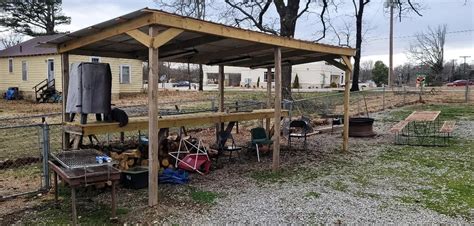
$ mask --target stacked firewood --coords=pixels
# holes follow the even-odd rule
[[[119,162],[118,167],[121,170],[127,170],[131,167],[138,166],[148,166],[148,146],[143,146],[138,149],[131,149],[121,152],[113,149],[110,153],[110,157],[115,160]],[[167,153],[173,152],[177,152],[179,148],[179,144],[182,138],[193,143],[198,140],[190,136],[181,137],[175,134],[167,137],[160,142],[158,157],[160,161],[160,167],[165,168],[172,167],[176,161]],[[209,149],[208,147],[206,148],[210,153],[210,155],[217,154],[217,150]],[[188,144],[188,149],[192,151],[193,148]],[[182,152],[187,149],[182,148]],[[197,146],[197,142],[195,145]]]

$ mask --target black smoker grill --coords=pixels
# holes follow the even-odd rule
[[[112,78],[110,65],[105,63],[95,63],[84,62],[71,64],[70,74],[67,99],[66,112],[71,114],[71,120],[72,122],[76,113],[81,115],[81,124],[87,124],[87,114],[95,114],[99,120],[101,119],[100,114],[109,115],[111,110],[111,94]]]

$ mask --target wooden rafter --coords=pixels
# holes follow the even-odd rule
[[[160,51],[165,52],[171,51],[175,51],[178,49],[184,49],[191,48],[210,43],[219,41],[224,39],[223,37],[213,36],[204,36],[200,37],[186,40],[181,40],[178,42],[167,44],[160,47]]]
[[[173,28],[170,28],[162,32],[158,35],[154,37],[153,38],[153,47],[156,48],[157,48],[165,44],[183,32],[185,30]]]
[[[149,35],[144,33],[138,29],[134,29],[134,30],[127,31],[126,34],[130,36],[139,42],[147,47],[151,47],[153,44],[153,39]]]
[[[190,18],[153,10],[147,10],[153,13],[155,23],[160,25],[182,29],[184,30],[202,33],[235,39],[283,47],[326,53],[349,56],[353,56],[355,52],[355,49],[337,47],[335,46],[326,45],[304,41],[296,40],[289,38],[283,37],[247,30],[232,27]]]
[[[147,14],[112,27],[106,28],[91,35],[80,37],[63,43],[58,46],[58,52],[61,53],[70,51],[105,39],[111,37],[122,34],[128,31],[152,24],[154,22],[153,15]]]
[[[330,64],[344,71],[347,69],[347,66],[344,64],[335,60],[336,59],[326,59],[325,61]]]

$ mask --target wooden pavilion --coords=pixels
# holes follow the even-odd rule
[[[149,112],[147,122],[149,134],[149,206],[158,204],[158,150],[159,146],[158,139],[159,124],[157,103],[158,97],[158,61],[180,62],[213,65],[219,65],[219,112],[223,115],[224,107],[224,66],[237,66],[241,67],[274,69],[275,74],[274,107],[273,113],[274,122],[280,122],[282,114],[281,104],[281,66],[285,64],[292,65],[321,61],[325,61],[345,71],[344,121],[348,122],[348,115],[350,77],[352,69],[351,58],[355,53],[355,49],[327,45],[287,38],[254,31],[246,30],[151,9],[145,8],[89,27],[63,36],[45,43],[47,45],[55,45],[62,56],[62,62],[63,96],[67,96],[69,76],[69,54],[73,54],[140,59],[149,61],[148,98]],[[280,142],[274,142],[272,167],[275,171],[279,166]],[[343,150],[348,150],[348,123],[344,123],[343,135]],[[267,90],[268,98],[266,107],[271,108],[271,83],[268,83]],[[275,126],[274,140],[279,141],[280,137],[280,126]],[[63,99],[63,122],[68,121],[68,115],[64,113],[67,99]],[[69,137],[65,133],[64,142],[69,142]],[[271,119],[266,118],[267,129]]]

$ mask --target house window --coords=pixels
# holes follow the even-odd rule
[[[274,73],[275,72],[271,72],[271,78],[272,76],[271,81],[272,82],[276,81],[274,80],[274,78],[275,80]],[[267,76],[268,72],[264,72],[264,81],[267,82],[268,80],[267,81]]]
[[[121,65],[120,68],[120,83],[123,84],[129,84],[130,82],[130,66],[126,65]]]
[[[100,57],[92,57],[90,58],[91,62],[95,63],[99,63],[100,61]]]
[[[10,58],[8,60],[8,69],[9,73],[13,73],[13,60],[14,59]]]
[[[28,72],[27,63],[26,61],[22,61],[22,79],[23,81],[27,81],[28,79]]]

